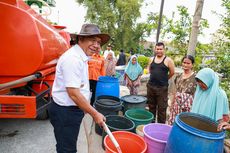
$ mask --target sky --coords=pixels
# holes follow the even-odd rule
[[[73,32],[79,32],[81,28],[82,24],[86,23],[84,18],[87,10],[82,6],[78,6],[80,5],[74,1],[76,0],[55,0],[56,2],[56,7],[52,9],[52,14],[49,16],[47,18],[54,22],[58,23],[59,25],[63,25],[67,27],[66,31]],[[225,11],[223,7],[221,7],[221,1],[219,0],[204,0],[204,4],[203,8],[202,17],[203,19],[207,19],[209,23],[209,28],[204,31],[205,35],[206,36],[201,36],[197,39],[203,43],[206,43],[211,42],[211,34],[215,32],[218,29],[221,22],[219,18],[214,14],[213,15],[212,11],[223,14]],[[188,8],[188,11],[191,17],[193,16],[195,9],[196,4],[196,0],[165,0],[164,3],[164,7],[163,14],[170,18],[171,18],[172,14],[173,11],[177,11],[177,7],[178,5],[182,5]],[[144,1],[148,3],[151,4],[147,6],[143,5],[141,10],[142,20],[146,19],[148,13],[151,12],[158,13],[160,10],[161,0],[146,0]],[[154,41],[155,39],[155,34],[154,34],[147,39],[149,41]]]

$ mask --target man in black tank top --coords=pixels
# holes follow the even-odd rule
[[[164,43],[160,42],[158,42],[155,47],[155,57],[151,60],[149,65],[148,67],[150,75],[150,78],[147,84],[147,97],[148,101],[149,111],[153,113],[155,121],[156,119],[158,123],[165,123],[166,119],[166,111],[168,104],[168,79],[172,77],[174,74],[175,68],[173,60],[170,58],[165,56],[165,50],[164,52],[165,47]],[[157,120],[156,118],[157,115]]]

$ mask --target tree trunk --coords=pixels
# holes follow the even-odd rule
[[[197,0],[196,5],[195,11],[193,19],[192,27],[189,43],[188,47],[188,51],[187,54],[190,55],[194,56],[195,58],[195,50],[197,42],[197,39],[199,31],[199,24],[202,14],[202,12],[204,0]]]
[[[161,28],[162,17],[164,4],[164,0],[161,0],[161,3],[159,16],[158,25],[156,39],[156,43],[158,43],[159,39],[160,32]]]

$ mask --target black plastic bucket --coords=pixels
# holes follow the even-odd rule
[[[107,116],[106,117],[106,123],[111,132],[116,131],[125,131],[134,132],[135,128],[135,123],[131,120],[127,118],[121,116],[115,115],[109,115]],[[103,149],[105,149],[104,144],[104,138],[107,134],[103,129],[102,138],[102,145]]]
[[[141,108],[145,109],[147,100],[147,98],[143,96],[137,95],[128,95],[121,97],[121,101],[123,102],[123,113],[124,113],[129,109],[136,108],[140,108],[141,110]]]
[[[112,96],[98,96],[96,102],[95,100],[94,106],[98,112],[102,113],[104,116],[111,115],[118,115],[118,113],[121,109],[122,111],[122,104],[119,98]],[[95,132],[100,135],[102,135],[102,128],[100,128],[96,123],[95,128]]]

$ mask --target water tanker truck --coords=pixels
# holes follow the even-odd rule
[[[45,119],[48,117],[47,108],[51,101],[51,90],[55,73],[55,67],[58,59],[69,47],[69,43],[67,35],[63,30],[57,29],[51,25],[40,15],[32,9],[22,0],[0,0],[0,16],[1,20],[0,25],[0,96],[0,118],[30,118]]]

